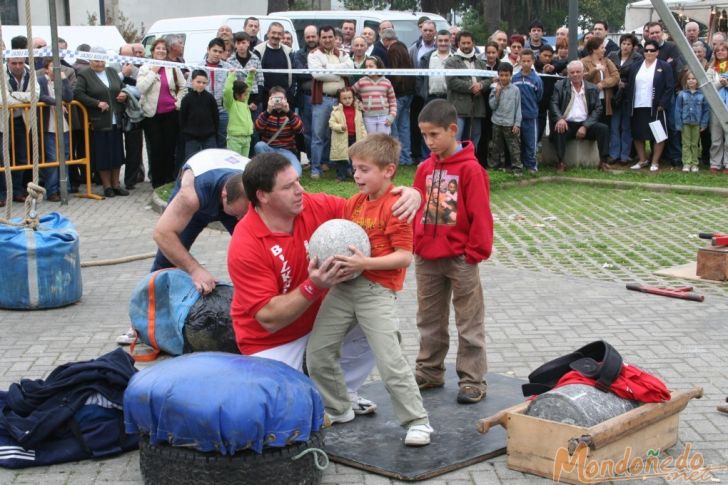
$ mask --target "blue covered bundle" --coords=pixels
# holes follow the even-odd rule
[[[172,355],[181,355],[184,350],[183,328],[190,309],[200,299],[200,294],[197,290],[190,276],[181,269],[163,269],[148,274],[139,282],[133,291],[129,305],[129,316],[133,327],[138,333],[143,342],[150,345],[152,341],[149,334],[150,317],[154,317],[154,339],[160,349]]]
[[[148,433],[152,444],[164,443],[193,448],[199,451],[232,455],[241,450],[249,448],[261,454],[263,447],[284,447],[292,443],[309,441],[311,433],[319,431],[323,423],[324,408],[320,395],[308,377],[283,363],[268,359],[215,352],[189,354],[162,362],[138,372],[131,380],[124,395],[124,414],[127,433]]]
[[[3,276],[0,280],[0,308],[23,310],[53,308],[71,304],[79,301],[82,295],[82,283],[79,250],[79,236],[71,222],[60,214],[54,212],[41,217],[39,227],[35,230],[28,228],[0,224],[0,260],[3,266]],[[21,222],[17,218],[12,222]]]

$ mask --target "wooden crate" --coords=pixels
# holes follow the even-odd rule
[[[496,425],[503,425],[507,430],[507,466],[512,469],[571,484],[593,484],[612,479],[625,479],[623,472],[616,466],[620,463],[631,463],[635,458],[646,460],[649,454],[661,453],[653,461],[662,460],[664,451],[677,443],[680,411],[684,409],[690,399],[702,397],[703,392],[700,387],[685,391],[672,392],[671,400],[663,403],[645,404],[637,408],[591,427],[585,427],[552,421],[526,415],[527,403],[517,405],[478,422],[478,430],[483,434]]]
[[[602,448],[594,450],[587,447],[584,466],[569,466],[572,457],[568,456],[569,439],[589,434],[591,429],[532,417],[524,414],[516,413],[508,416],[507,461],[508,467],[515,470],[533,474],[554,480],[559,472],[558,481],[574,484],[595,483],[586,472],[588,462],[595,461],[601,465],[608,459],[616,463],[624,458],[626,449],[631,448],[630,457],[645,457],[650,450],[664,450],[677,444],[679,415],[675,414],[638,431],[625,433],[621,438]],[[557,470],[556,461],[559,448],[563,448],[561,458],[569,460]]]
[[[705,279],[717,281],[728,281],[728,247],[722,246],[715,247],[709,246],[699,249],[697,257],[697,276]]]

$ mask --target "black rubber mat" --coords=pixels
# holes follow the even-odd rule
[[[405,429],[401,427],[392,409],[390,398],[381,381],[370,383],[360,388],[360,394],[378,403],[378,410],[374,415],[359,416],[350,423],[337,424],[327,430],[325,439],[327,452],[332,461],[404,481],[414,481],[428,479],[506,453],[506,431],[500,427],[492,428],[485,436],[476,431],[476,420],[489,416],[523,401],[521,386],[525,381],[497,374],[487,374],[488,390],[486,399],[476,404],[463,405],[456,402],[458,387],[454,369],[448,369],[445,387],[422,391],[423,400],[435,432],[430,445],[418,448],[406,447],[404,443]]]

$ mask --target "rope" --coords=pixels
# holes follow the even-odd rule
[[[325,451],[321,449],[317,448],[308,448],[292,458],[293,461],[297,460],[309,453],[314,453],[314,464],[317,469],[323,471],[328,467],[329,463],[329,459]],[[319,456],[323,457],[323,465],[319,463]]]
[[[37,210],[37,205],[45,194],[45,190],[39,186],[39,150],[38,135],[37,114],[38,93],[36,89],[37,83],[33,48],[28,51],[29,79],[29,87],[31,95],[30,122],[32,145],[32,160],[33,164],[32,177],[32,183],[28,183],[28,196],[25,202],[25,215],[24,224],[36,230],[39,223],[39,218]],[[33,37],[32,34],[32,20],[30,0],[25,0],[25,8],[27,39],[28,44],[32,47]]]
[[[0,128],[3,134],[2,149],[2,162],[5,167],[4,173],[6,186],[6,203],[5,220],[9,220],[11,216],[12,204],[12,177],[10,167],[10,158],[8,121],[9,117],[8,101],[7,82],[4,55],[1,51],[0,54],[0,96],[2,100],[2,107],[0,107]],[[2,23],[0,19],[0,38],[2,38]]]
[[[82,261],[80,264],[81,267],[91,267],[113,265],[126,263],[141,260],[148,259],[152,258],[156,256],[156,252],[151,252],[149,253],[144,253],[128,256],[110,259],[97,260],[93,261]]]

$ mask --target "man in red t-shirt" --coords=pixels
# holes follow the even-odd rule
[[[317,261],[308,262],[308,240],[319,225],[328,220],[342,217],[345,199],[325,194],[309,194],[304,191],[296,171],[287,159],[276,153],[266,153],[255,156],[246,167],[242,181],[252,208],[235,228],[228,252],[228,270],[235,288],[231,309],[237,344],[242,354],[275,359],[301,371],[306,343],[322,299],[329,288],[349,277],[341,269],[341,264],[330,259],[317,266]],[[358,325],[347,336],[342,347],[342,366],[355,411],[360,413],[373,411],[373,406],[359,399],[355,392],[371,371],[374,361],[364,335]],[[395,216],[411,220],[421,203],[421,194],[413,188],[396,188],[402,197],[392,208]]]

